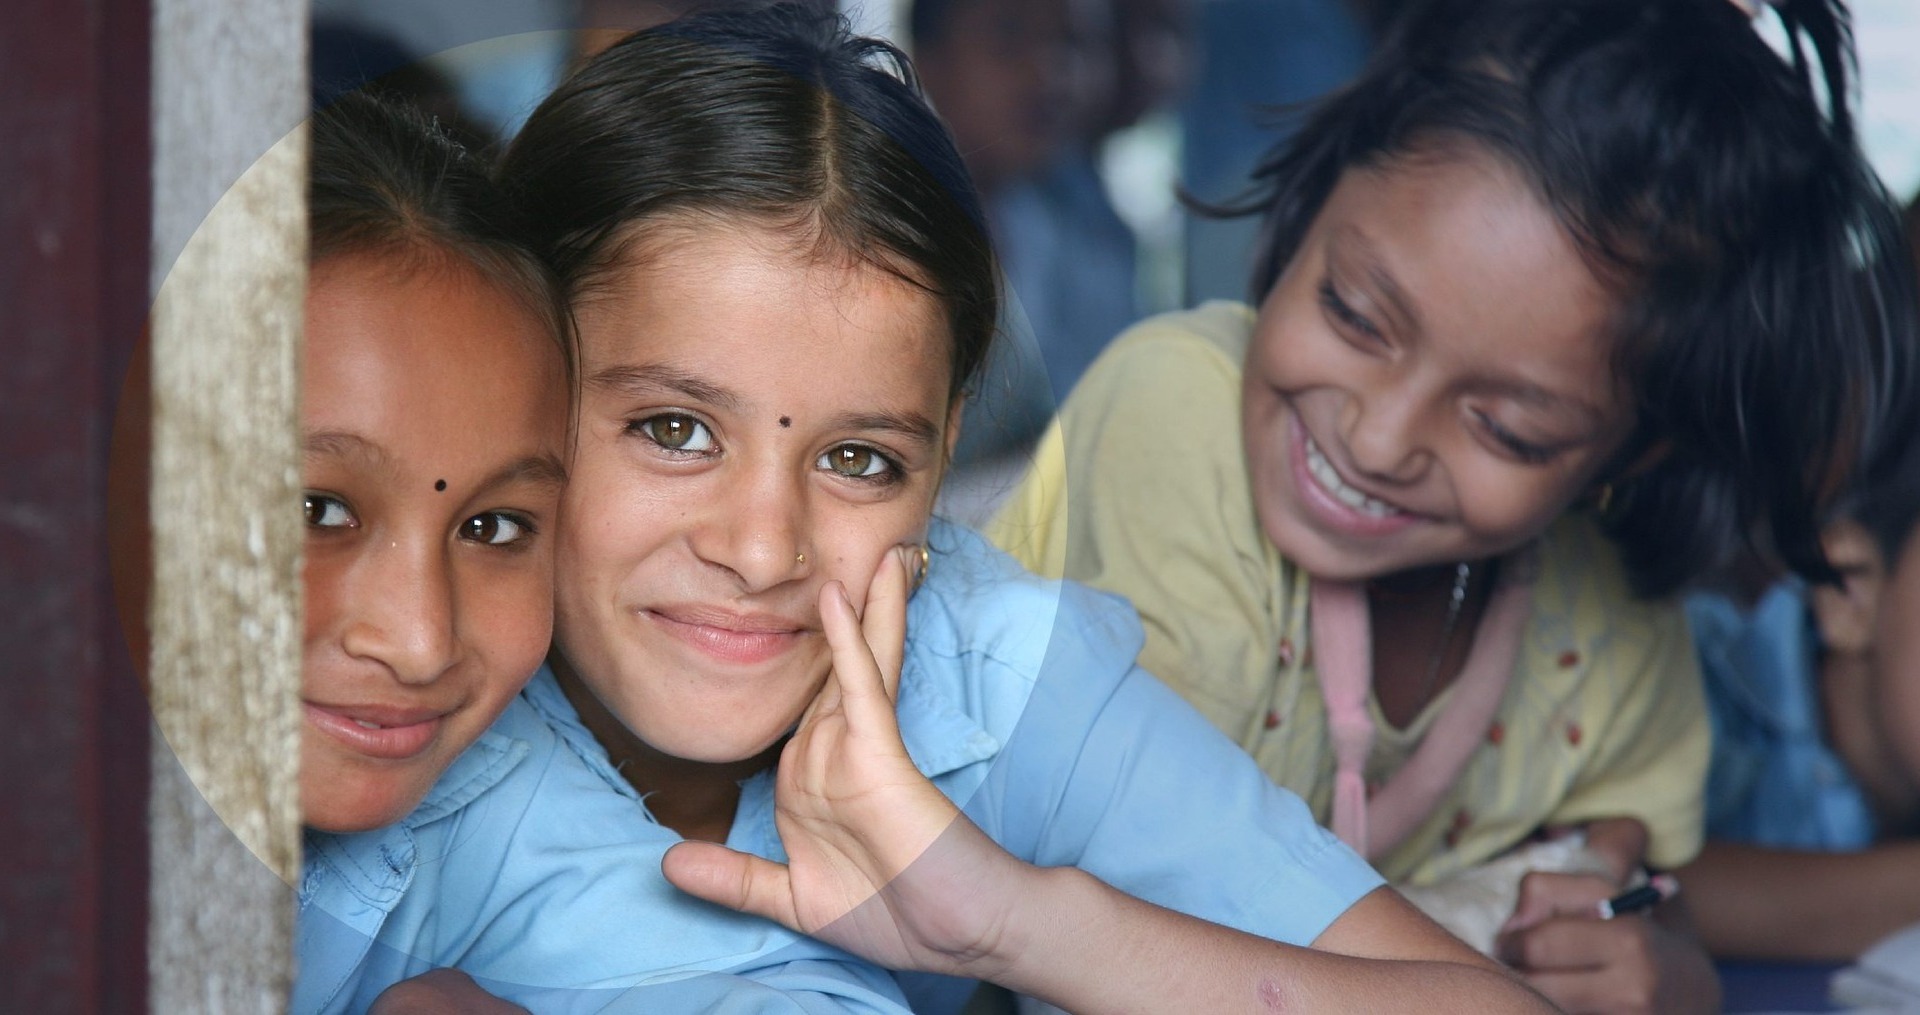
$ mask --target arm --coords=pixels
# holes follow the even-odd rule
[[[1491,1010],[1544,1011],[1542,999],[1436,927],[1387,889],[1377,889],[1336,919],[1310,949],[1281,944],[1136,900],[1073,867],[1036,867],[1016,859],[988,838],[911,765],[894,724],[892,702],[904,625],[905,567],[894,564],[876,578],[865,618],[857,620],[836,584],[823,590],[820,608],[834,651],[833,675],[782,755],[777,818],[791,863],[784,866],[708,843],[682,843],[667,854],[667,877],[694,895],[762,915],[890,965],[985,979],[1075,1011],[1386,1008],[1468,1002]]]
[[[1550,1006],[1499,967],[1465,947],[1384,886],[1349,908],[1309,949],[1288,945],[1235,931],[1135,899],[1074,868],[1033,868],[1024,885],[1009,893],[1022,901],[1008,913],[1006,961],[988,955],[966,972],[1075,1011],[1263,1011],[1414,1010],[1423,1006],[1456,1007],[1470,1003],[1486,1011],[1551,1011]]]
[[[1729,957],[1807,961],[1850,961],[1887,933],[1920,919],[1920,843],[1912,840],[1879,845],[1857,853],[1800,852],[1710,841],[1698,859],[1679,872],[1706,944],[1714,954]]]

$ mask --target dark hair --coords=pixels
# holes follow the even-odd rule
[[[998,308],[998,274],[977,196],[949,134],[925,102],[905,56],[884,41],[854,36],[839,15],[787,3],[756,9],[706,11],[634,34],[589,61],[537,108],[507,150],[499,170],[570,300],[587,296],[631,253],[634,223],[687,214],[753,219],[811,240],[822,249],[872,264],[931,294],[945,310],[951,333],[951,392],[962,391],[981,363],[994,332]]]
[[[1889,566],[1898,558],[1902,547],[1913,540],[1920,529],[1920,433],[1910,433],[1891,441],[1869,460],[1852,492],[1837,513],[1858,523],[1870,534]]]
[[[492,179],[487,165],[410,105],[354,91],[315,112],[310,119],[309,256],[314,264],[333,256],[358,253],[430,260],[436,256],[455,258],[510,295],[550,332],[561,354],[570,393],[577,368],[571,320],[556,279],[517,229],[510,205]]]
[[[1729,557],[1755,532],[1766,532],[1781,560],[1812,579],[1834,578],[1818,542],[1822,513],[1863,447],[1883,430],[1913,427],[1915,284],[1895,206],[1858,152],[1847,107],[1852,40],[1840,0],[1781,0],[1773,6],[1791,41],[1792,65],[1775,54],[1729,0],[1429,0],[1405,12],[1359,78],[1307,112],[1296,135],[1263,159],[1249,199],[1228,211],[1265,214],[1264,237],[1252,284],[1257,298],[1276,283],[1343,171],[1464,144],[1500,157],[1522,173],[1618,296],[1616,372],[1633,395],[1637,429],[1605,475],[1616,491],[1600,522],[1617,541],[1638,592],[1664,595]],[[1812,79],[1809,44],[1817,57],[1830,112],[1823,116]],[[1652,449],[1660,452],[1651,468],[1628,473]]]

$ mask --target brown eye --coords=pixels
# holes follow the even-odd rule
[[[530,533],[531,527],[527,522],[499,512],[489,512],[472,517],[461,523],[459,534],[463,540],[490,545],[504,545],[516,542]]]
[[[706,426],[695,418],[681,414],[666,414],[642,420],[637,426],[652,441],[665,449],[677,451],[711,451],[712,437]]]
[[[821,466],[843,476],[851,478],[873,478],[891,470],[891,464],[886,458],[871,448],[860,445],[846,444],[831,449],[822,457]]]
[[[315,493],[306,493],[303,500],[303,512],[306,524],[313,528],[351,528],[358,524],[348,507],[338,498]]]

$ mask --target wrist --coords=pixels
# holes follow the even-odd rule
[[[995,947],[983,953],[966,975],[998,984],[1016,992],[1042,998],[1062,997],[1062,983],[1083,975],[1092,960],[1085,952],[1095,946],[1099,928],[1114,926],[1120,918],[1112,907],[1115,891],[1095,877],[1074,867],[1039,867],[1023,863],[1019,878],[1010,880],[1009,898],[1015,899]]]

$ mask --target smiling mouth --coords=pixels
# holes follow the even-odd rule
[[[653,619],[667,634],[705,654],[726,662],[741,664],[761,663],[777,657],[798,643],[804,632],[800,629],[764,618],[747,618],[731,619],[692,614],[676,615],[672,612],[652,609],[642,611],[644,615]]]
[[[1307,470],[1312,478],[1329,494],[1343,504],[1373,518],[1386,519],[1408,514],[1398,507],[1372,497],[1345,482],[1331,462],[1318,447],[1311,435],[1303,433]]]
[[[302,705],[307,722],[357,753],[383,760],[401,761],[419,756],[435,741],[448,713],[444,712],[318,705],[308,702]]]

